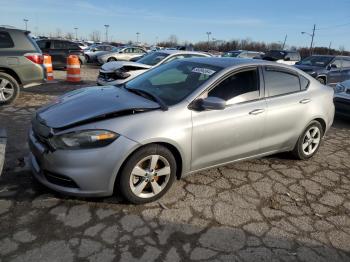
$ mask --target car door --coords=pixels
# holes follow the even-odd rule
[[[270,66],[266,66],[264,69],[265,93],[267,106],[266,121],[266,125],[263,136],[262,143],[262,152],[274,152],[287,150],[293,148],[297,138],[308,122],[307,115],[305,113],[312,109],[312,98],[307,89],[309,82],[305,77],[299,76],[297,72],[288,69]]]
[[[330,63],[329,70],[327,76],[327,85],[334,86],[338,83],[341,82],[342,82],[343,77],[342,68],[342,58],[338,57],[337,57]]]
[[[350,57],[344,57],[342,63],[343,61],[342,65],[343,67],[342,74],[342,81],[345,81],[350,79]]]
[[[192,170],[197,170],[208,167],[259,154],[260,152],[260,142],[264,127],[266,105],[264,100],[261,86],[262,80],[259,68],[254,66],[254,67],[245,68],[230,74],[225,77],[217,84],[204,93],[200,98],[210,97],[218,97],[226,100],[226,108],[222,110],[198,111],[192,110],[192,162],[191,166]]]

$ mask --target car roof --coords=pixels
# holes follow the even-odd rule
[[[157,50],[156,52],[160,53],[164,53],[169,55],[176,54],[205,54],[207,53],[197,51],[193,51],[179,50],[169,50],[163,49],[165,50]]]
[[[0,30],[9,31],[17,31],[30,33],[30,31],[28,31],[21,29],[11,26],[7,25],[0,25]]]
[[[188,61],[200,63],[207,64],[224,68],[228,68],[237,66],[242,65],[266,65],[284,68],[290,69],[294,69],[295,70],[296,68],[286,65],[279,63],[264,60],[256,59],[237,58],[225,57],[206,57],[202,58],[189,58],[185,60]]]

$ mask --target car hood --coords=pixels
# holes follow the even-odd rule
[[[347,81],[341,82],[342,85],[349,89],[350,87],[350,80],[345,80]]]
[[[307,65],[293,65],[297,68],[301,70],[306,72],[315,71],[322,69],[323,68],[315,66]]]
[[[100,87],[96,86],[96,87],[83,88],[66,94],[58,98],[58,99],[37,111],[36,118],[42,124],[55,129],[62,129],[92,121],[104,119],[111,117],[115,117],[119,115],[131,114],[137,112],[141,112],[159,108],[158,104],[152,101],[120,88],[113,86]]]
[[[112,62],[108,62],[102,65],[101,70],[102,71],[109,72],[114,71],[121,68],[127,68],[136,70],[139,69],[148,69],[152,67],[149,65],[144,64],[135,62],[125,61],[114,61]]]

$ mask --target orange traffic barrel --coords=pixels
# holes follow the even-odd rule
[[[80,70],[80,65],[78,56],[74,55],[69,55],[67,58],[67,75],[66,80],[69,82],[79,82],[81,81]]]
[[[46,54],[44,54],[44,66],[46,70],[47,79],[48,81],[52,81],[54,80],[53,75],[53,70],[51,56]]]

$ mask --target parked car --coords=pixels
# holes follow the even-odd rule
[[[289,65],[293,65],[297,62],[301,60],[301,56],[300,56],[299,52],[295,51],[277,50],[270,50],[263,56],[262,57],[263,60],[271,61],[275,61],[275,62]]]
[[[222,57],[228,57],[245,58],[253,58],[264,55],[264,53],[263,52],[251,51],[239,50],[235,50],[237,51],[229,51],[223,54]]]
[[[121,61],[119,62],[111,62],[105,63],[101,68],[97,80],[97,85],[116,85],[124,83],[145,72],[151,69],[172,61],[178,59],[197,57],[210,57],[210,55],[204,53],[198,52],[185,51],[173,50],[161,50],[163,51],[152,52],[147,54],[141,58],[136,62]]]
[[[142,56],[148,52],[139,47],[123,47],[117,48],[117,47],[114,49],[109,53],[98,56],[97,59],[100,64],[103,64],[107,62],[118,61],[128,61],[132,58]]]
[[[295,64],[295,66],[309,74],[315,78],[323,84],[333,86],[340,82],[350,79],[350,56],[342,56],[320,55],[314,55],[306,58]]]
[[[46,40],[41,40],[37,41],[38,44],[40,48],[44,54],[48,54],[51,56],[52,60],[52,64],[54,68],[59,68],[66,67],[67,62],[67,57],[70,55],[77,55],[79,58],[80,65],[85,64],[86,61],[83,50],[80,48],[78,44],[67,40],[55,39],[44,39]]]
[[[43,66],[43,56],[40,49],[35,42],[30,36],[30,32],[12,28],[0,27],[0,105],[9,104],[15,100],[19,94],[20,90],[20,87],[27,87],[37,85],[45,82],[46,76],[45,70]]]
[[[337,84],[335,90],[334,100],[335,108],[336,115],[342,116],[347,118],[350,119],[350,80],[346,80],[346,81]]]
[[[93,45],[84,50],[84,54],[87,62],[96,62],[97,60],[97,56],[111,52],[115,47],[111,45]]]
[[[32,121],[32,127],[29,133],[30,157],[34,177],[49,188],[68,194],[88,197],[97,196],[108,196],[117,191],[132,203],[144,203],[156,200],[166,193],[176,178],[180,179],[187,174],[241,160],[260,157],[284,151],[291,151],[299,159],[310,159],[318,150],[323,136],[331,126],[334,116],[333,89],[323,85],[307,74],[299,70],[283,65],[260,60],[216,58],[192,58],[173,61],[152,69],[120,86],[90,87],[71,92],[57,99],[52,103],[38,110]]]

